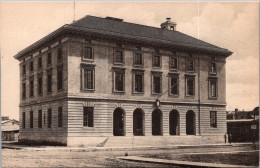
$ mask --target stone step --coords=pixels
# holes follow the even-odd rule
[[[142,146],[162,146],[181,145],[189,145],[212,144],[213,142],[206,138],[199,136],[141,136],[125,137],[121,136],[123,137],[109,137],[107,141],[104,145],[104,147],[118,147],[116,146],[124,147],[128,147],[133,146],[131,147]]]

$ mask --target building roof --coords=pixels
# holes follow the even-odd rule
[[[144,42],[154,43],[158,43],[162,45],[166,45],[177,48],[185,48],[215,53],[227,56],[231,55],[233,53],[225,49],[219,47],[203,41],[182,33],[178,31],[175,31],[158,28],[137,24],[125,22],[120,19],[114,19],[110,17],[108,18],[102,18],[88,15],[71,24],[65,25],[43,38],[30,46],[19,52],[15,57],[17,59],[25,54],[38,47],[51,38],[57,36],[62,33],[67,32],[71,32],[75,31],[80,32],[91,33],[108,36],[112,36],[118,38],[125,38],[134,40],[138,40]]]
[[[1,130],[4,131],[15,131],[19,130],[19,122],[16,120],[4,120],[6,121],[2,121],[1,124]]]

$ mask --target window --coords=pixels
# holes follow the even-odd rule
[[[134,65],[138,65],[136,66],[140,65],[138,66],[143,65],[143,57],[141,53],[134,53]]]
[[[22,75],[25,75],[26,73],[26,64],[23,64],[22,67]]]
[[[33,111],[30,111],[30,128],[33,128]]]
[[[133,70],[133,93],[143,93],[144,91],[144,71],[138,70]]]
[[[26,125],[25,120],[25,112],[23,112],[22,115],[22,127],[25,128],[25,123]]]
[[[62,107],[58,107],[58,127],[62,127],[62,115],[63,111]]]
[[[57,89],[58,91],[63,89],[63,66],[61,66],[57,68]]]
[[[179,80],[178,82],[179,78],[178,75],[169,75],[169,79],[170,81],[169,88],[170,86],[169,91],[170,95],[178,95],[179,93]]]
[[[48,109],[48,114],[47,118],[48,116],[47,124],[48,128],[51,128],[52,122],[52,109]]]
[[[217,98],[217,78],[209,78],[209,97],[212,98]]]
[[[51,93],[52,91],[52,71],[48,71],[47,74],[47,93]]]
[[[84,46],[83,51],[83,60],[88,60],[92,59],[93,61],[93,48],[92,47]]]
[[[114,63],[117,64],[123,64],[123,51],[117,50],[115,50],[114,57]]]
[[[162,73],[160,72],[153,72],[152,77],[152,94],[158,94],[162,92],[161,86],[162,84]]]
[[[84,107],[83,116],[83,126],[90,127],[94,127],[93,123],[94,119],[93,110],[95,109],[92,107]]]
[[[42,57],[39,57],[38,60],[38,69],[41,69],[42,67]]]
[[[176,70],[177,68],[178,70],[178,59],[175,57],[171,56],[170,59],[170,69]]]
[[[217,70],[216,69],[216,63],[211,63],[210,66],[210,74],[216,74]]]
[[[210,127],[213,128],[217,128],[217,112],[215,111],[210,111]]]
[[[85,90],[93,90],[95,89],[94,85],[95,87],[95,73],[94,69],[95,65],[90,65],[92,64],[86,65],[87,64],[82,64],[82,89]]]
[[[113,91],[116,92],[124,92],[124,87],[125,73],[125,69],[115,68],[114,67],[113,80]]]
[[[195,67],[194,69],[194,60],[187,60],[186,69],[188,71],[194,71]]]
[[[52,53],[50,53],[52,52],[48,53],[47,58],[47,64],[48,66],[52,64]]]
[[[42,78],[43,80],[42,75],[41,73],[38,77],[38,95],[41,96],[43,92],[43,88],[42,85],[43,81]]]
[[[30,83],[30,92],[29,93],[30,97],[34,97],[34,77],[31,77],[30,80],[29,85]]]
[[[34,70],[34,68],[33,59],[30,63],[30,72],[33,72]]]
[[[22,81],[22,99],[26,99],[26,81]]]
[[[38,110],[38,128],[42,128],[42,110]]]
[[[46,115],[44,113],[44,124],[46,124]]]
[[[153,67],[161,67],[161,56],[155,55],[153,57]]]
[[[195,94],[195,77],[193,76],[186,76],[186,96],[194,96]]]
[[[57,61],[63,60],[62,59],[62,48],[58,48],[57,55]]]

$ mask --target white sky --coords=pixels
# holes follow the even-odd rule
[[[258,2],[84,2],[76,1],[76,20],[88,15],[103,17],[109,16],[121,18],[128,22],[158,27],[164,22],[166,17],[171,17],[173,21],[177,22],[177,30],[184,33],[221,47],[226,48],[233,52],[233,55],[228,58],[226,66],[227,72],[227,110],[234,110],[234,108],[249,110],[253,110],[259,103],[259,14],[259,6]],[[70,24],[73,20],[73,2],[49,2],[0,2],[1,22],[1,44],[1,111],[2,115],[7,115],[18,120],[19,112],[19,62],[13,58],[16,53],[65,24]]]

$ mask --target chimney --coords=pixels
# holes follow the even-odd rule
[[[237,119],[237,115],[238,109],[236,107],[235,112],[233,119]]]
[[[171,21],[171,18],[166,18],[166,22],[165,22],[161,24],[161,28],[164,29],[176,31],[176,26],[177,24],[176,23]]]

